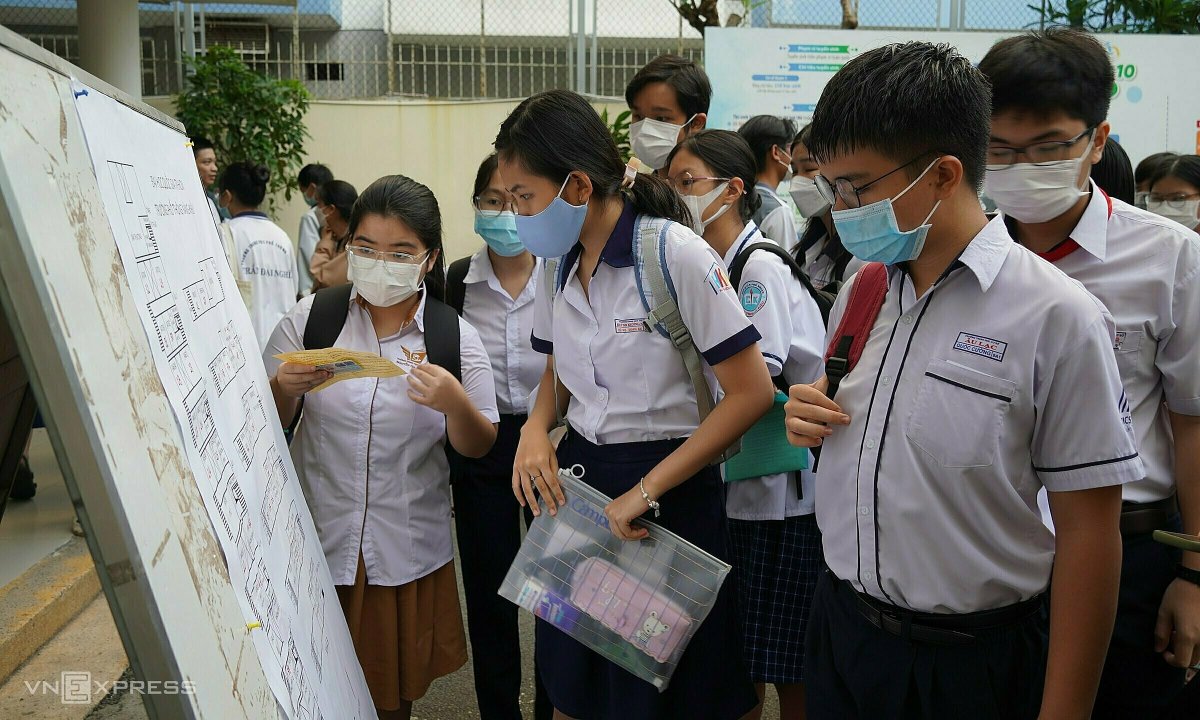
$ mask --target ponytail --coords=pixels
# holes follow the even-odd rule
[[[631,187],[623,191],[630,200],[637,213],[676,221],[690,226],[690,215],[676,191],[665,181],[657,175],[649,174],[639,174]]]

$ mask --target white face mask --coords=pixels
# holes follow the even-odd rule
[[[1135,206],[1142,209],[1147,209],[1147,201],[1150,193],[1147,191],[1135,191]]]
[[[705,228],[728,210],[733,205],[729,204],[721,206],[711,217],[705,220],[701,220],[703,213],[729,185],[728,181],[721,183],[711,191],[703,195],[698,196],[692,195],[680,195],[683,202],[688,209],[693,221],[691,228],[698,235],[702,236]]]
[[[634,123],[629,128],[631,147],[634,155],[644,164],[656,170],[664,166],[667,158],[678,142],[682,130],[691,123],[695,115],[682,125],[649,119],[644,119]]]
[[[1039,165],[1024,163],[1009,165],[988,165],[985,180],[985,193],[1005,215],[1025,223],[1040,223],[1049,221],[1061,215],[1071,208],[1086,192],[1079,188],[1079,178],[1084,157],[1092,151],[1094,145],[1088,142],[1083,153],[1078,158]]]
[[[1189,229],[1197,229],[1200,225],[1200,198],[1186,201],[1172,201],[1172,205],[1178,206],[1172,207],[1165,201],[1148,200],[1146,209],[1160,216],[1177,222]]]
[[[789,187],[789,194],[795,203],[801,214],[806,219],[818,217],[826,213],[830,209],[831,205],[817,187],[814,180],[802,175],[793,175]]]
[[[389,307],[405,300],[417,292],[422,280],[424,261],[410,264],[363,258],[349,252],[348,257],[348,278],[362,297],[372,305],[379,307]]]
[[[794,171],[791,163],[793,158],[776,146],[776,147],[786,160],[780,160],[777,158],[773,158],[785,167],[785,175],[782,182],[790,182],[794,176]]]

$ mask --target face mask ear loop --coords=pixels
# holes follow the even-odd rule
[[[905,188],[898,194],[890,198],[893,202],[897,200],[915,186],[928,172],[931,168],[939,162],[943,158],[939,156],[932,161],[923,171],[920,175],[916,178]]]

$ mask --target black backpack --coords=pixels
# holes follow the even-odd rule
[[[816,289],[807,275],[793,257],[777,244],[769,241],[752,244],[743,249],[734,259],[729,269],[730,281],[734,289],[740,291],[740,280],[745,266],[753,252],[760,250],[768,251],[781,258],[791,271],[792,275],[803,285],[814,299],[820,311],[823,320],[827,326],[830,312],[836,299],[836,292]]]
[[[446,304],[453,308],[461,317],[465,301],[465,278],[470,268],[472,256],[467,256],[450,264],[447,271],[446,290]]]

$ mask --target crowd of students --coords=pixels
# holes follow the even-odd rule
[[[297,183],[311,209],[300,224],[298,248],[261,212],[267,169],[237,162],[217,176],[210,143],[195,142],[200,176],[219,190],[212,209],[260,339],[281,424],[295,428],[292,454],[379,717],[405,717],[434,680],[463,666],[470,641],[481,717],[520,718],[521,670],[517,607],[496,594],[529,522],[565,502],[557,469],[581,464],[591,485],[614,499],[604,512],[615,536],[638,543],[643,515],[734,566],[663,693],[539,619],[536,634],[535,718],[737,718],[759,716],[768,684],[776,686],[783,718],[1157,718],[1179,708],[1189,670],[1200,665],[1200,558],[1152,541],[1153,530],[1200,531],[1200,156],[1160,152],[1132,167],[1106,121],[1114,72],[1103,46],[1084,32],[1057,28],[1003,39],[975,66],[951,47],[915,41],[863,52],[827,84],[809,125],[758,115],[733,132],[706,128],[712,91],[703,70],[685,59],[663,55],[640,70],[627,86],[634,163],[627,164],[592,105],[574,93],[550,90],[522,101],[496,131],[494,153],[481,160],[470,199],[481,249],[445,268],[440,202],[424,184],[400,174],[379,178],[360,194],[322,165],[305,166]],[[720,459],[776,403],[787,416],[778,433],[820,462],[736,480]],[[402,366],[405,377],[350,380],[313,394],[329,373],[274,360],[276,353],[333,346],[378,353]],[[705,372],[700,380],[647,312],[640,243],[656,237],[678,317]],[[452,557],[452,507],[466,601],[465,633]]]

